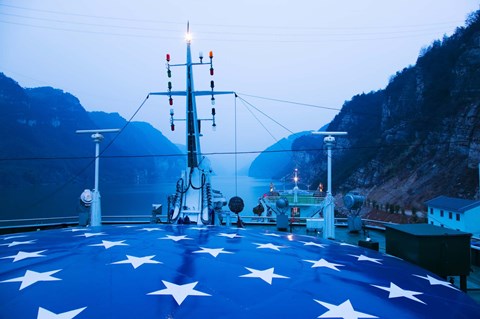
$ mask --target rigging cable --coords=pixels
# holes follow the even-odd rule
[[[278,140],[266,127],[258,118],[248,107],[243,100],[241,100],[245,107],[257,121],[265,130],[277,143],[278,141]]]
[[[241,101],[242,101],[250,106],[266,117],[268,118],[275,123],[286,130],[287,131],[292,134],[296,134],[295,133],[273,118],[262,111],[260,110],[252,104],[244,99],[240,97],[239,97]]]
[[[348,105],[349,101],[344,102],[344,107],[340,108],[322,106],[313,104],[304,103],[285,100],[275,98],[265,97],[260,96],[241,93],[241,95],[271,101],[297,105],[310,107],[314,108],[330,110],[338,112],[351,112],[355,114],[371,116],[377,118],[381,115],[368,112],[363,112],[356,110],[351,109],[347,110],[343,108]]]
[[[419,147],[430,146],[455,145],[462,145],[464,146],[474,142],[478,143],[480,140],[473,139],[471,140],[463,140],[442,142],[420,143],[409,143],[387,144],[366,145],[350,146],[336,146],[331,149],[334,150],[347,150],[370,149],[385,149],[399,147],[410,147],[415,146]],[[307,148],[296,150],[289,149],[273,150],[261,150],[222,152],[207,152],[202,154],[206,156],[219,155],[236,155],[234,154],[242,155],[266,153],[283,153],[290,152],[294,153],[305,152],[315,152],[324,151],[323,144],[321,148]],[[63,157],[29,157],[7,158],[0,158],[0,161],[23,161],[36,160],[34,161],[43,160],[70,160],[91,159],[93,156],[80,156],[78,157],[67,156]],[[102,155],[102,158],[143,158],[166,157],[186,157],[186,154],[159,154],[137,155]]]
[[[311,104],[296,102],[285,100],[278,99],[274,98],[264,97],[242,93],[239,93],[239,94],[250,97],[262,99],[272,101],[286,103],[299,105],[312,107],[317,108],[332,110],[337,111],[341,111],[342,109],[340,108],[328,107]]]

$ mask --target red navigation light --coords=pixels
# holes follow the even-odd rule
[[[210,75],[213,76],[214,74],[214,69],[212,68],[210,68]]]
[[[169,100],[169,105],[172,106],[173,104],[173,98],[170,97]]]
[[[211,80],[210,85],[210,86],[213,90],[214,86],[214,82],[215,81]]]
[[[210,51],[209,54],[209,58],[212,59],[213,57],[213,51]]]
[[[170,62],[170,54],[166,54],[166,61],[169,62]]]
[[[174,131],[175,129],[175,125],[173,124],[171,124],[171,131]]]

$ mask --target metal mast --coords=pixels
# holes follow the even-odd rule
[[[170,54],[166,54],[167,66],[167,74],[170,79],[171,75],[171,67],[185,66],[186,70],[186,87],[185,91],[172,91],[172,82],[168,82],[168,92],[154,92],[149,94],[154,95],[164,95],[169,97],[169,105],[173,106],[173,100],[172,96],[185,96],[186,100],[186,115],[185,119],[180,119],[174,118],[174,112],[173,107],[170,111],[170,122],[172,131],[174,130],[176,121],[186,121],[187,164],[186,171],[181,180],[182,189],[177,189],[177,194],[180,199],[180,203],[176,203],[173,214],[173,219],[186,215],[192,220],[194,217],[198,224],[203,223],[208,219],[209,212],[205,204],[210,191],[204,188],[210,184],[209,176],[211,169],[208,162],[202,155],[200,144],[200,125],[201,121],[212,121],[212,127],[216,128],[215,117],[215,108],[212,108],[212,118],[208,119],[199,119],[197,114],[196,97],[201,96],[211,96],[211,102],[213,106],[215,103],[214,95],[225,94],[234,94],[234,91],[222,92],[214,91],[214,81],[210,80],[210,85],[211,91],[195,91],[194,87],[193,72],[193,66],[199,65],[210,66],[210,75],[214,76],[213,62],[213,54],[211,50],[209,53],[209,62],[204,63],[203,58],[203,53],[199,55],[200,62],[192,62],[191,45],[192,37],[187,22],[186,47],[186,64],[170,64]]]
[[[81,134],[87,133],[89,134],[93,133],[91,136],[95,144],[95,174],[93,195],[91,209],[90,226],[101,226],[102,221],[101,212],[101,204],[99,186],[99,163],[100,155],[99,144],[103,141],[104,137],[101,133],[112,133],[119,132],[121,129],[100,129],[96,130],[77,130],[76,133]]]
[[[335,219],[334,214],[334,209],[335,205],[334,200],[332,193],[332,170],[331,168],[332,148],[335,144],[335,135],[347,135],[347,132],[312,132],[312,134],[322,135],[326,135],[324,139],[324,143],[327,148],[327,169],[328,173],[327,182],[327,195],[325,199],[324,213],[324,217],[323,238],[328,239],[335,239],[335,228],[334,223]]]

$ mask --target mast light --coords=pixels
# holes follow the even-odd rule
[[[189,32],[187,32],[185,36],[185,39],[187,43],[191,43],[192,38],[192,34]]]

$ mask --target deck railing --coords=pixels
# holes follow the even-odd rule
[[[24,219],[12,219],[0,220],[0,229],[19,228],[35,228],[33,227],[43,228],[51,226],[76,225],[79,223],[79,216],[62,216],[60,217],[34,218]],[[119,223],[148,223],[152,222],[152,215],[102,215],[102,223],[106,224]],[[275,216],[266,217],[268,216],[247,215],[245,216],[241,216],[242,221],[248,224],[276,224]],[[366,219],[362,219],[364,225],[370,228],[385,229],[385,226],[394,223]],[[308,217],[295,217],[290,219],[290,223],[294,225],[305,225]],[[348,226],[347,218],[335,218],[335,226]],[[163,223],[167,222],[167,217],[163,215],[157,215],[158,220],[156,221]],[[237,217],[235,213],[230,213],[230,221],[232,224],[237,222]],[[226,223],[226,214],[223,215],[223,223]]]

